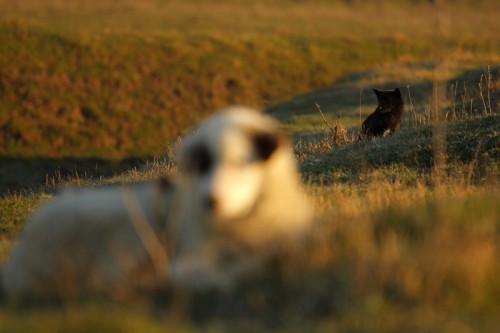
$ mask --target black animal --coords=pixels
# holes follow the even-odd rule
[[[373,89],[373,90],[377,97],[378,101],[378,105],[374,112],[368,116],[361,126],[360,138],[372,138],[376,136],[382,136],[386,130],[389,130],[391,135],[393,134],[395,130],[399,127],[401,116],[404,106],[403,100],[399,88],[397,88],[393,91],[384,91]]]

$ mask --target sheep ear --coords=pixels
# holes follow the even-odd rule
[[[255,133],[253,136],[253,141],[258,159],[263,160],[268,160],[281,144],[283,135],[282,134],[262,132],[260,133]]]

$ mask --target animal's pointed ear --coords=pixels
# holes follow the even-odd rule
[[[400,90],[398,89],[400,88],[396,88],[394,91],[395,95],[400,98],[402,97],[401,94]]]
[[[377,97],[379,97],[381,92],[381,91],[378,90],[374,88],[371,90],[373,90]]]
[[[284,141],[286,136],[280,130],[276,133],[264,132],[258,132],[253,135],[253,141],[258,159],[264,160],[268,160],[277,149]]]

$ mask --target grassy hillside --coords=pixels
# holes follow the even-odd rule
[[[295,331],[328,332],[336,331],[359,332],[495,332],[500,323],[497,314],[500,309],[500,232],[500,162],[500,116],[498,110],[481,114],[464,114],[436,125],[430,119],[403,127],[393,135],[366,142],[355,141],[335,144],[327,132],[319,141],[298,141],[295,152],[301,162],[301,170],[318,215],[305,247],[300,252],[283,255],[261,277],[249,279],[230,293],[210,292],[185,295],[179,299],[168,293],[134,295],[124,302],[93,299],[54,306],[21,309],[4,305],[0,315],[0,331],[30,331],[45,332],[86,331],[121,332],[173,330],[183,332],[230,331],[267,332]],[[29,214],[40,203],[51,198],[59,187],[131,182],[174,172],[175,167],[168,156],[138,170],[133,169],[118,176],[99,180],[81,178],[54,179],[52,185],[19,195],[7,195],[0,199],[0,260],[7,257]],[[443,154],[442,164],[437,163],[439,154]],[[441,145],[435,138],[445,136]]]
[[[208,292],[174,297],[169,293],[132,295],[126,300],[91,299],[56,305],[19,308],[0,302],[0,332],[462,332],[497,332],[500,324],[500,39],[497,1],[328,1],[324,0],[218,1],[118,1],[0,0],[0,263],[7,258],[30,213],[66,186],[93,186],[140,181],[175,172],[172,149],[178,135],[218,107],[239,103],[264,108],[292,132],[303,178],[318,215],[303,251],[279,257],[261,277],[248,279],[232,293]],[[405,106],[401,127],[394,135],[363,142],[356,141],[359,124],[377,105],[372,87],[402,90]],[[345,140],[334,140],[327,125],[343,130]],[[325,115],[328,125],[323,122],[316,103]]]
[[[339,171],[348,172],[359,172],[366,168],[391,167],[395,165],[425,173],[429,173],[435,165],[435,145],[433,134],[434,126],[428,124],[397,131],[393,136],[366,143],[357,143],[347,144],[327,151],[323,154],[309,153],[310,159],[306,159],[303,163],[303,172],[307,175],[324,177]],[[444,124],[442,130],[446,138],[443,148],[445,157],[444,165],[454,169],[460,165],[472,167],[471,173],[479,180],[498,176],[500,172],[499,168],[500,154],[500,115],[497,113],[493,115],[467,120],[451,121]],[[306,155],[310,150],[305,147],[300,150]]]
[[[472,156],[459,160],[459,150],[450,149],[450,160],[442,173],[430,165],[407,163],[415,158],[427,158],[426,144],[415,150],[412,141],[406,142],[407,134],[418,134],[421,141],[433,141],[427,126],[419,126],[410,133],[402,133],[367,144],[352,143],[341,146],[325,154],[312,154],[302,161],[304,174],[309,179],[307,187],[318,214],[313,230],[304,249],[299,253],[288,254],[274,263],[262,277],[249,279],[235,291],[228,293],[195,293],[173,300],[170,294],[140,295],[126,301],[89,300],[56,306],[21,309],[7,306],[0,311],[0,331],[82,332],[99,330],[105,332],[122,332],[171,330],[185,332],[226,331],[269,332],[295,331],[328,332],[419,332],[468,331],[495,332],[499,324],[497,313],[500,309],[500,246],[500,198],[498,172],[498,133],[493,139],[490,134],[498,132],[498,114],[492,116],[448,124],[451,142],[467,149],[470,136],[460,137],[466,125],[485,145],[477,155],[471,147]],[[30,211],[41,202],[52,197],[54,188],[45,188],[34,193],[17,196],[6,196],[0,199],[0,241],[3,258],[8,254]],[[161,162],[142,172],[131,172],[98,183],[133,181],[172,172],[171,165]],[[390,151],[396,146],[410,151],[403,155],[398,151],[389,161],[383,153],[380,160],[373,157],[378,153]],[[87,184],[86,180],[72,179],[72,185]],[[494,119],[497,124],[488,126]]]
[[[0,135],[1,157],[93,157],[118,158],[156,155],[195,121],[217,108],[230,104],[243,104],[265,108],[300,94],[325,87],[348,73],[394,63],[436,62],[436,49],[452,62],[451,73],[463,73],[465,69],[499,63],[498,19],[491,12],[495,3],[486,1],[472,7],[468,5],[411,3],[395,6],[390,2],[347,5],[343,2],[318,2],[306,3],[283,1],[259,3],[221,1],[213,4],[199,1],[146,2],[116,1],[69,2],[0,1]],[[334,100],[328,107],[341,106]],[[395,83],[400,84],[402,78],[395,77]],[[383,72],[394,72],[389,68]]]

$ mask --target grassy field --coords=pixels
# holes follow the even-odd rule
[[[431,5],[424,2],[415,4],[385,1],[375,4],[347,5],[343,2],[316,1],[305,3],[291,1],[251,2],[218,1],[214,3],[200,1],[88,1],[11,1],[1,0],[0,5],[0,38],[3,46],[0,52],[0,143],[3,147],[0,157],[42,157],[119,158],[155,155],[196,121],[219,107],[235,103],[267,108],[301,94],[330,86],[350,88],[341,82],[354,73],[361,73],[351,84],[357,94],[333,99],[325,106],[328,112],[349,111],[348,106],[360,104],[359,88],[369,89],[373,85],[392,84],[416,86],[433,79],[434,67],[442,67],[444,60],[449,64],[440,73],[440,79],[450,79],[474,69],[500,63],[500,41],[495,2]],[[301,126],[303,119],[291,120],[293,113],[279,119]],[[427,94],[415,86],[416,94]],[[371,105],[372,101],[363,99],[361,103]]]
[[[180,134],[217,108],[236,103],[258,107],[278,118],[293,135],[301,172],[318,215],[304,251],[284,257],[261,277],[248,280],[234,292],[194,294],[177,301],[167,294],[143,295],[121,302],[99,299],[52,306],[37,306],[21,309],[4,304],[0,305],[0,332],[363,332],[496,332],[500,324],[500,39],[499,9],[495,1],[269,1],[112,1],[0,0],[0,247],[0,263],[7,257],[29,214],[62,187],[131,182],[176,172],[171,151]],[[400,130],[391,136],[363,143],[355,140],[361,121],[375,109],[376,99],[370,88],[398,88],[404,93],[405,109]],[[328,126],[346,131],[338,140],[333,139]]]

